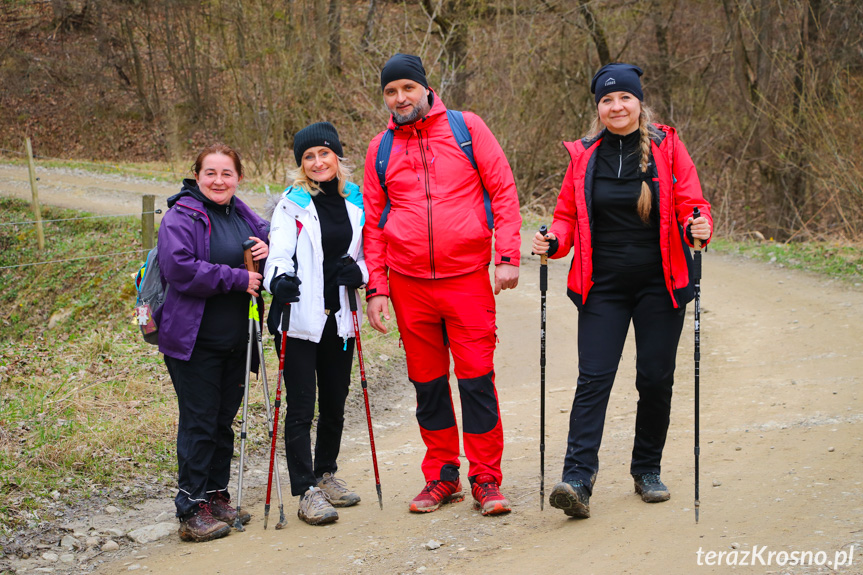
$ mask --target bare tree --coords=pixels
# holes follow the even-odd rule
[[[445,93],[448,101],[456,108],[461,108],[466,104],[467,96],[467,82],[470,75],[466,68],[466,63],[468,46],[467,37],[467,20],[465,16],[468,8],[467,3],[456,0],[421,0],[421,4],[430,20],[435,24],[437,33],[441,40],[443,54],[441,60],[443,70],[440,90]]]
[[[341,44],[341,5],[340,0],[330,0],[328,10],[328,20],[329,36],[328,40],[329,48],[329,63],[331,70],[339,74],[342,73]]]

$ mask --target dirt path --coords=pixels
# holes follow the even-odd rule
[[[696,525],[693,510],[693,397],[691,309],[678,355],[677,385],[662,475],[673,494],[668,503],[647,505],[634,495],[628,469],[635,414],[634,345],[628,341],[608,411],[598,480],[588,520],[572,520],[547,504],[539,510],[539,300],[537,259],[524,256],[520,286],[498,297],[499,345],[495,364],[505,432],[504,489],[515,509],[508,517],[484,518],[471,508],[469,499],[424,516],[408,514],[407,503],[421,487],[422,444],[413,413],[414,402],[407,381],[402,396],[373,414],[384,499],[384,511],[378,510],[364,422],[358,418],[346,431],[339,472],[364,496],[361,505],[340,511],[340,521],[328,527],[310,527],[296,519],[296,505],[286,489],[288,524],[286,530],[262,529],[264,462],[254,462],[247,501],[254,518],[245,531],[208,544],[183,544],[173,537],[124,552],[95,571],[105,575],[136,570],[153,573],[374,574],[416,573],[477,575],[486,573],[673,574],[710,573],[863,573],[863,460],[863,399],[859,388],[863,371],[863,289],[820,277],[709,252],[704,259],[701,392],[701,516]],[[559,479],[576,376],[576,310],[562,292],[568,262],[551,262],[548,324],[546,491]],[[783,553],[811,553],[811,561],[831,561],[831,566],[797,566]],[[715,552],[733,552],[740,566],[716,565]],[[832,568],[836,553],[851,553],[852,565]],[[423,546],[432,539],[443,545],[434,551]],[[167,499],[157,504],[170,511],[173,504]]]
[[[156,195],[156,209],[167,210],[166,199],[180,190],[180,175],[175,185],[133,175],[107,174],[95,174],[83,170],[71,169],[41,168],[37,166],[36,172],[39,197],[42,204],[87,211],[98,214],[140,214],[142,205],[141,197],[146,194]],[[27,167],[4,164],[0,164],[0,194],[30,201],[32,196]],[[265,196],[258,193],[245,193],[242,198],[256,210],[263,209]]]

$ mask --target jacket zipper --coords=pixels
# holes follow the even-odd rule
[[[669,220],[667,228],[666,242],[667,262],[668,270],[671,286],[671,292],[670,294],[674,308],[679,307],[678,303],[674,294],[675,284],[673,273],[671,248],[672,244],[671,239],[671,235],[673,231],[672,226],[676,227],[677,223],[674,211],[674,183],[673,166],[670,175],[671,183],[671,189],[669,192]],[[657,177],[657,187],[660,193],[660,203],[661,201],[661,185]],[[657,169],[657,175],[658,177],[658,167]]]
[[[432,207],[432,200],[430,192],[429,173],[427,160],[424,152],[422,136],[420,130],[416,128],[420,153],[424,170],[424,175],[425,179],[424,183],[427,202],[427,218],[430,267],[431,277],[433,280],[435,277],[434,250]]]
[[[623,145],[622,138],[619,142],[619,167],[617,177],[620,178],[621,176],[622,169],[623,149]]]

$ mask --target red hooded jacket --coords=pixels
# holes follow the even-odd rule
[[[383,131],[371,141],[366,155],[363,196],[367,223],[364,228],[364,253],[370,276],[366,296],[389,295],[386,269],[391,268],[401,274],[424,279],[438,279],[466,274],[488,265],[491,260],[492,231],[488,228],[482,190],[484,185],[489,194],[494,221],[495,264],[504,263],[519,266],[521,219],[516,188],[510,166],[498,142],[480,117],[470,112],[463,112],[465,123],[471,133],[474,155],[478,170],[474,169],[454,137],[446,116],[446,107],[436,94],[429,113],[412,124],[399,126],[390,118],[388,129],[394,130],[393,144],[386,176],[387,194],[382,190],[374,166]],[[383,229],[377,227],[389,195],[390,211]]]
[[[701,215],[709,220],[713,230],[710,204],[704,199],[696,169],[686,149],[673,127],[655,124],[651,130],[651,153],[654,160],[650,167],[654,193],[654,208],[660,211],[660,249],[666,285],[675,308],[691,300],[693,291],[690,279],[691,255],[685,244],[692,244],[683,231],[695,207],[699,207]],[[592,190],[595,171],[595,153],[604,132],[598,136],[564,144],[571,157],[555,210],[551,231],[559,241],[559,248],[550,258],[557,259],[567,255],[570,249],[574,247],[574,255],[567,282],[569,297],[579,305],[585,303],[593,283],[592,214]],[[659,189],[657,205],[656,198],[656,185]],[[701,243],[706,246],[709,240]]]

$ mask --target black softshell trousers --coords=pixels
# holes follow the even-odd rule
[[[659,473],[662,454],[668,430],[677,347],[684,322],[685,305],[675,309],[665,285],[662,269],[653,269],[646,271],[615,271],[595,269],[594,284],[585,303],[579,311],[578,330],[579,378],[571,412],[568,446],[564,461],[563,480],[570,482],[580,480],[590,491],[599,466],[598,457],[607,406],[630,323],[634,326],[636,345],[636,387],[639,395],[630,470],[632,474]]]
[[[242,401],[245,381],[246,347],[222,351],[195,345],[188,362],[164,355],[164,359],[178,398],[179,418],[177,441],[178,475],[178,491],[175,502],[178,517],[182,518],[197,510],[199,504],[207,501],[216,491],[223,491],[230,500],[227,490],[230,477],[230,465],[234,447],[234,433],[231,426]]]
[[[319,343],[290,337],[286,338],[284,379],[286,399],[285,413],[285,444],[292,496],[301,496],[312,486],[316,485],[324,473],[335,473],[344,424],[345,403],[349,390],[355,340],[351,337],[346,341],[338,336],[335,314],[329,314]],[[311,428],[315,412],[317,390],[318,418],[314,457],[313,461],[311,447]],[[277,351],[281,340],[281,336],[277,336]]]

